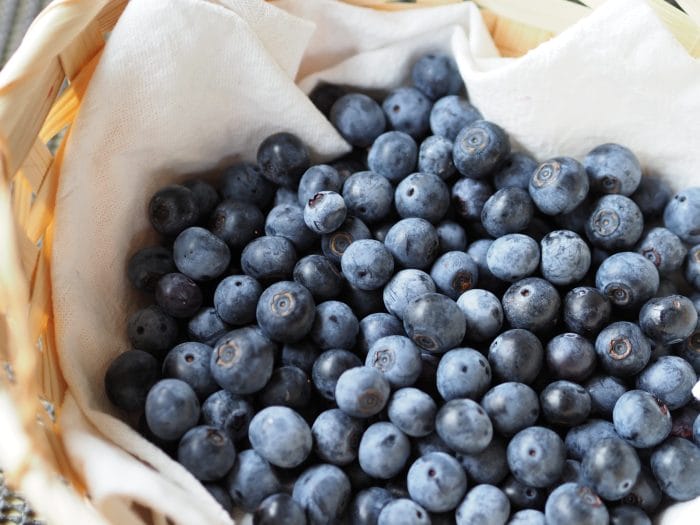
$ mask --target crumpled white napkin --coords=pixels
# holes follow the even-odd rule
[[[427,50],[452,50],[473,100],[485,116],[506,128],[516,143],[542,158],[563,154],[579,156],[603,141],[618,141],[634,149],[648,171],[662,174],[678,187],[698,182],[700,118],[700,62],[690,57],[642,0],[612,0],[571,29],[519,59],[500,59],[476,7],[469,3],[398,13],[377,12],[327,0],[281,0],[270,5],[260,0],[131,0],[110,38],[85,97],[66,152],[57,202],[52,274],[56,335],[64,375],[71,389],[61,413],[65,443],[76,469],[84,476],[95,504],[113,523],[139,523],[137,515],[126,508],[135,501],[184,525],[232,523],[195,478],[120,420],[103,393],[103,374],[111,358],[128,348],[124,321],[140,299],[130,291],[125,274],[125,261],[135,249],[151,239],[146,210],[149,197],[160,185],[231,163],[235,158],[254,159],[258,143],[268,134],[281,130],[293,131],[310,146],[316,161],[328,160],[349,150],[346,144],[304,95],[320,80],[383,90],[406,81],[411,63]]]

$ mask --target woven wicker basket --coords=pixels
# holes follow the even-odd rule
[[[128,0],[55,0],[35,21],[17,52],[0,74],[0,260],[0,462],[9,484],[26,494],[41,514],[56,523],[105,523],[85,496],[84,486],[66,459],[56,413],[62,402],[66,387],[59,367],[54,338],[49,264],[52,242],[54,204],[65,143],[105,43],[105,35],[114,27]],[[503,56],[519,56],[552,37],[586,15],[604,0],[585,0],[582,5],[559,0],[477,0],[485,20]],[[700,58],[700,0],[678,0],[685,13],[660,0],[647,0],[692,56]],[[459,0],[423,0],[400,2],[381,0],[345,0],[353,4],[388,10],[435,6]],[[62,137],[54,154],[47,144]]]

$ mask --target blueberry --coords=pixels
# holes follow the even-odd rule
[[[351,509],[351,521],[352,525],[376,525],[379,515],[384,507],[393,500],[393,496],[388,490],[378,487],[371,487],[357,493],[353,502]]]
[[[508,519],[510,512],[510,503],[508,498],[504,492],[498,488],[492,485],[483,484],[473,487],[468,493],[457,509],[456,514],[456,525],[470,525],[476,523],[484,525],[504,525]]]
[[[419,348],[407,337],[399,335],[390,335],[377,340],[370,348],[365,361],[365,365],[379,370],[385,377],[392,387],[405,387],[414,384],[421,372],[422,363]]]
[[[613,501],[621,499],[631,491],[641,470],[641,464],[635,449],[619,438],[607,438],[597,442],[586,452],[581,465],[581,472],[589,486],[604,499]]]
[[[679,237],[666,228],[657,227],[649,230],[640,242],[637,248],[637,252],[643,255],[653,262],[657,268],[660,275],[667,275],[681,268],[685,257],[688,251]]]
[[[546,346],[546,362],[551,373],[556,377],[579,382],[585,380],[594,370],[596,366],[596,356],[595,349],[592,343],[580,335],[573,333],[564,333],[554,337]]]
[[[178,337],[178,329],[176,321],[160,307],[156,305],[152,305],[135,312],[130,316],[127,325],[127,329],[128,337],[133,347],[137,349],[146,351],[158,357],[164,355],[175,343]]]
[[[434,226],[424,219],[418,218],[407,218],[396,222],[389,231],[385,239],[385,246],[394,257],[398,265],[408,268],[414,268],[423,270],[429,267],[439,252],[439,240]]]
[[[453,161],[458,172],[467,178],[481,179],[489,175],[500,166],[505,163],[510,154],[510,146],[509,139],[504,130],[494,123],[483,120],[477,120],[463,128],[454,139]]]
[[[447,138],[437,135],[433,135],[428,137],[421,143],[418,154],[418,171],[424,173],[429,173],[437,176],[444,180],[449,179],[456,171],[452,159],[453,143]]]
[[[374,227],[372,231],[372,237],[376,240],[381,241],[379,242],[384,242],[389,229],[393,226],[393,222],[384,222]]]
[[[488,250],[494,241],[490,239],[481,239],[475,241],[469,245],[467,252],[476,263],[479,273],[479,284],[481,287],[497,293],[503,288],[504,282],[494,276],[488,267],[487,260]],[[462,179],[466,181],[471,179]]]
[[[157,303],[165,313],[173,317],[180,318],[190,317],[198,311],[202,304],[203,299],[201,290],[197,284],[189,277],[180,273],[171,273],[163,276],[158,282],[156,286],[155,297]]]
[[[400,388],[394,392],[388,404],[388,419],[403,432],[411,437],[423,437],[431,434],[434,430],[435,415],[437,411],[437,406],[433,399],[426,393],[416,388]]]
[[[656,217],[662,215],[664,209],[674,194],[670,186],[666,181],[656,177],[644,175],[637,189],[631,196],[642,212],[647,217]]]
[[[688,283],[692,285],[696,290],[700,291],[700,244],[692,247],[688,252],[684,275]],[[700,299],[695,299],[695,303],[696,305],[700,304]],[[696,296],[700,298],[700,295]]]
[[[377,525],[431,525],[432,522],[428,513],[425,509],[410,499],[404,498],[398,498],[386,504],[380,513],[377,521]]]
[[[417,459],[411,466],[408,472],[407,479],[408,492],[413,500],[430,512],[445,512],[455,509],[464,496],[467,489],[467,480],[465,472],[460,464],[453,456],[440,452],[433,452]]]
[[[564,444],[559,436],[553,431],[547,428],[536,426],[532,426],[521,431],[512,438],[507,448],[507,455],[508,463],[512,473],[520,482],[533,487],[540,488],[548,487],[556,482],[560,477],[564,467],[566,455]]]
[[[342,373],[337,381],[335,391],[335,400],[339,408],[352,417],[364,418],[372,417],[383,410],[388,400],[390,393],[390,386],[388,380],[377,369],[367,366],[348,369]]]
[[[533,157],[526,153],[520,152],[513,152],[498,171],[494,174],[494,184],[497,190],[510,187],[516,187],[527,191],[529,187],[529,182],[532,175],[536,170],[538,166],[537,162]]]
[[[312,446],[312,435],[309,426],[299,414],[290,408],[281,406],[273,406],[262,409],[254,416],[250,423],[248,432],[249,440],[256,452],[273,465],[285,468],[291,468],[300,465],[310,454]]]
[[[176,379],[163,379],[153,385],[146,398],[145,409],[146,421],[151,432],[160,439],[169,440],[176,440],[196,425],[200,415],[200,405],[195,392],[186,382]]]
[[[273,370],[273,362],[276,345],[255,327],[245,327],[230,332],[219,341],[212,354],[210,364],[212,375],[219,385],[235,394],[250,394],[261,390],[269,380]]]
[[[671,430],[671,414],[667,407],[651,394],[641,390],[630,390],[622,395],[617,401],[613,410],[613,421],[615,429],[618,435],[637,448],[645,448],[654,446],[662,442],[669,434]]]
[[[340,175],[343,181],[350,177],[354,173],[368,169],[367,168],[367,149],[363,147],[355,147],[347,154],[330,162],[330,166],[336,169]]]
[[[581,235],[585,235],[585,231],[586,225],[590,217],[593,204],[590,192],[589,195],[575,208],[570,212],[554,216],[553,218],[554,222],[560,229],[571,230]]]
[[[608,297],[612,304],[621,308],[632,309],[640,306],[655,295],[659,285],[659,275],[653,263],[641,255],[633,252],[620,252],[610,256],[601,263],[596,273],[596,287]]]
[[[340,227],[345,220],[347,212],[347,208],[341,195],[332,191],[323,191],[317,193],[310,199],[307,202],[304,209],[304,221],[309,229],[318,234],[325,234],[333,232]]]
[[[255,164],[244,162],[240,162],[229,167],[224,170],[221,176],[220,183],[220,189],[223,199],[231,199],[250,203],[260,208],[265,208],[269,205],[275,190],[275,185],[261,175],[260,168]]]
[[[613,376],[605,375],[595,375],[588,380],[584,385],[591,398],[591,413],[603,416],[610,418],[615,404],[621,395],[627,391],[627,387],[622,380]]]
[[[586,224],[586,233],[591,243],[600,248],[617,251],[632,248],[642,235],[644,224],[642,213],[634,202],[630,199],[621,195],[606,195],[598,200],[593,207],[589,218]]]
[[[341,267],[343,275],[349,283],[363,290],[375,290],[382,287],[393,276],[394,266],[394,260],[390,251],[383,243],[370,239],[362,239],[350,244],[341,257]]]
[[[308,406],[311,396],[310,382],[305,372],[294,366],[281,366],[273,371],[269,381],[259,395],[259,403],[263,406],[267,407],[272,406],[284,406],[296,409],[301,409]]]
[[[691,391],[697,380],[697,376],[691,365],[681,357],[673,356],[662,356],[652,363],[637,376],[636,385],[638,389],[651,393],[671,410],[680,408],[688,403],[692,397]]]
[[[336,387],[339,377],[347,370],[353,368],[362,366],[362,362],[357,356],[350,352],[336,349],[323,352],[316,360],[313,365],[312,374],[312,380],[317,391],[326,399],[334,401]]]
[[[548,281],[535,277],[530,277],[517,282],[510,286],[503,297],[502,302],[505,317],[513,328],[523,328],[535,332],[545,331],[554,326],[558,318],[561,302],[558,292]]]
[[[600,193],[630,195],[638,188],[642,178],[642,172],[640,164],[634,153],[627,148],[617,144],[607,143],[596,147],[588,153],[584,159],[583,164],[589,179],[591,188]]]
[[[305,251],[312,247],[317,241],[318,235],[307,226],[304,219],[304,209],[295,203],[278,205],[271,209],[265,221],[265,234],[269,236],[274,236],[283,237],[289,240],[299,252]]]
[[[528,486],[518,481],[514,476],[511,475],[501,484],[501,488],[508,498],[512,508],[537,509],[543,509],[547,493],[544,489]]]
[[[481,213],[481,221],[488,234],[494,237],[498,237],[510,233],[520,232],[527,228],[533,216],[534,208],[531,198],[526,190],[516,187],[507,187],[497,191],[485,203]]]
[[[316,310],[315,319],[310,334],[311,338],[321,349],[325,350],[334,348],[347,349],[351,349],[354,345],[359,329],[359,324],[357,319],[351,309],[344,303],[337,301],[327,301],[316,306]]]
[[[523,383],[513,382],[505,382],[491,388],[483,397],[481,404],[492,422],[494,429],[504,436],[508,437],[514,435],[522,430],[535,424],[540,414],[540,405],[537,395],[533,389]]]
[[[384,219],[391,213],[394,196],[394,189],[388,179],[371,171],[363,171],[351,175],[345,182],[342,189],[342,195],[349,213],[368,223],[374,223]]]
[[[643,466],[635,484],[629,494],[623,498],[622,502],[626,504],[638,506],[646,512],[651,513],[658,507],[662,499],[662,493],[652,473]]]
[[[556,157],[539,165],[532,175],[529,184],[529,192],[537,208],[546,215],[557,215],[571,212],[584,201],[589,190],[589,181],[583,166],[576,160],[570,157]]]
[[[540,262],[540,250],[538,244],[532,238],[522,234],[514,233],[503,236],[493,241],[488,250],[486,259],[490,272],[499,279],[510,282],[518,281],[534,273]]]
[[[221,239],[202,227],[189,227],[181,232],[175,240],[173,247],[173,258],[178,270],[192,279],[200,281],[211,280],[221,275],[228,267],[231,255],[228,247]]]
[[[204,424],[218,428],[226,432],[231,441],[235,442],[247,437],[249,424],[254,412],[253,407],[245,398],[234,394],[226,390],[219,390],[208,397],[202,405],[201,413]]]
[[[176,236],[185,229],[196,224],[200,217],[200,211],[194,193],[186,187],[181,185],[170,185],[159,190],[154,194],[149,203],[149,217],[151,224],[157,232],[167,236]]]
[[[611,525],[652,525],[652,521],[641,508],[630,505],[623,505],[612,509],[611,508],[610,515]]]
[[[217,502],[228,514],[233,515],[233,504],[227,490],[218,484],[212,483],[204,483],[204,487],[211,495]]]
[[[226,478],[226,486],[235,506],[247,512],[253,512],[264,499],[279,492],[282,488],[278,475],[272,466],[254,450],[250,449],[238,453],[233,466]]]
[[[487,414],[477,403],[469,399],[454,399],[445,403],[439,410],[436,417],[436,429],[437,433],[449,447],[457,452],[465,454],[473,454],[483,451],[489,444],[493,436],[493,427]]]
[[[627,377],[639,373],[647,364],[651,356],[651,348],[648,340],[637,325],[626,321],[620,321],[611,324],[601,331],[596,339],[595,348],[601,366],[608,373],[620,377]]]
[[[221,239],[232,248],[242,248],[253,239],[261,235],[264,229],[265,217],[257,206],[248,202],[227,199],[221,202],[214,210],[209,221],[209,226],[212,233]]]
[[[533,382],[541,370],[544,357],[544,351],[540,340],[532,333],[524,329],[512,329],[504,332],[494,339],[490,346],[488,353],[488,359],[494,375],[505,381],[514,381],[528,384]]]
[[[675,501],[688,501],[700,495],[700,448],[690,441],[676,437],[672,437],[655,450],[651,457],[651,467],[655,477],[664,493]]]
[[[244,273],[258,280],[264,281],[277,280],[287,278],[291,275],[297,259],[297,255],[292,242],[281,236],[263,236],[252,241],[243,250],[241,256],[241,266]]]
[[[447,352],[441,359],[437,371],[436,381],[438,390],[443,399],[448,400],[462,398],[478,399],[488,388],[491,382],[491,369],[485,357],[477,351],[470,348],[457,348]]]
[[[569,483],[569,482],[585,484],[581,471],[581,463],[575,460],[567,459],[565,465],[560,482],[563,483]]]
[[[365,317],[360,321],[356,347],[362,355],[366,355],[371,347],[375,342],[383,337],[393,335],[403,335],[403,326],[400,320],[390,314],[384,313],[374,313]]]
[[[379,104],[366,95],[358,93],[349,93],[339,98],[333,105],[330,112],[330,120],[345,140],[355,147],[369,147],[377,137],[385,131],[387,124],[385,116]]]
[[[608,323],[611,313],[611,304],[607,297],[600,291],[595,288],[587,287],[577,287],[568,292],[564,298],[563,311],[563,321],[570,330],[585,337],[591,337],[596,336],[603,327]]]
[[[283,523],[286,525],[307,525],[307,519],[303,507],[293,499],[289,494],[283,493],[279,493],[270,496],[263,500],[257,508],[253,517],[253,525],[273,525]]]
[[[334,263],[329,259],[322,255],[313,254],[301,258],[296,264],[293,271],[293,279],[308,289],[316,300],[324,300],[333,298],[339,295],[343,282],[342,275]]]
[[[398,474],[405,466],[410,454],[410,444],[406,435],[390,422],[378,422],[368,427],[362,436],[359,447],[359,462],[363,470],[372,477],[383,479],[389,479]]]
[[[298,194],[297,190],[280,186],[275,190],[274,195],[273,206],[290,205],[298,205]]]
[[[255,310],[260,296],[263,290],[259,282],[247,275],[232,275],[220,281],[214,293],[214,306],[218,315],[223,321],[235,325],[242,325],[252,323],[255,319]]]
[[[450,201],[450,193],[447,185],[439,176],[429,173],[414,173],[403,179],[397,186],[394,195],[395,205],[399,215],[403,218],[415,217],[424,219],[432,223],[436,223],[440,221],[448,210]]]
[[[478,120],[482,119],[481,113],[464,98],[456,95],[447,95],[436,101],[431,110],[429,119],[431,131],[434,135],[441,136],[451,141],[455,141],[456,137],[462,129]]]
[[[435,261],[431,269],[431,277],[436,286],[438,291],[451,298],[456,300],[465,292],[475,286],[478,280],[478,267],[472,258],[466,253],[462,251],[451,251],[443,254]]]
[[[332,409],[323,412],[316,418],[311,429],[314,440],[314,450],[317,456],[323,461],[337,465],[346,465],[356,460],[360,440],[363,433],[363,426],[360,420],[351,417],[338,409]]]
[[[579,281],[587,274],[591,264],[591,254],[588,245],[574,231],[559,230],[548,233],[541,241],[541,263],[540,268],[543,276],[552,283],[559,286],[570,285]]]
[[[460,308],[465,316],[467,328],[466,331],[466,339],[477,342],[484,342],[492,339],[500,332],[503,322],[503,312],[501,304],[498,298],[492,293],[486,290],[478,289],[474,289],[465,291],[457,300],[457,304]]]
[[[210,371],[210,362],[213,349],[208,345],[196,342],[186,342],[176,346],[166,355],[163,365],[163,373],[164,377],[179,379],[189,384],[201,400],[219,389]]]
[[[305,287],[293,281],[280,281],[267,288],[260,297],[256,310],[256,316],[259,326],[266,335],[274,340],[289,342],[299,341],[310,332],[314,322],[316,310],[312,295]]]
[[[282,366],[293,366],[298,368],[310,376],[314,363],[321,353],[320,349],[306,339],[296,343],[287,343],[283,346],[280,358]]]
[[[193,340],[211,346],[229,330],[229,326],[218,316],[214,307],[207,307],[199,310],[189,321],[187,327],[188,336]]]
[[[664,210],[663,219],[666,227],[681,238],[685,242],[692,245],[700,243],[700,187],[692,187],[684,190],[673,197],[669,202]]]
[[[598,442],[605,439],[619,437],[616,433],[614,425],[608,421],[596,419],[590,419],[584,424],[571,428],[566,435],[565,440],[565,446],[568,456],[576,460],[582,460],[585,454]]]
[[[435,283],[429,275],[421,270],[411,269],[406,269],[396,273],[386,285],[383,290],[383,300],[386,310],[402,320],[409,302],[422,295],[428,293],[434,293],[436,289]]]
[[[118,355],[110,364],[105,374],[105,391],[110,401],[117,407],[128,412],[137,412],[144,408],[149,390],[160,378],[160,366],[157,360],[149,353],[139,350],[130,350]]]
[[[545,508],[546,525],[568,525],[574,523],[582,525],[608,525],[609,517],[606,507],[600,498],[590,488],[574,483],[565,483],[556,488],[548,497]]]
[[[429,53],[416,61],[413,66],[411,72],[411,76],[414,86],[420,90],[428,97],[433,100],[437,99],[446,95],[457,94],[463,86],[463,82],[455,63],[449,55],[440,53]]]
[[[312,166],[306,170],[299,181],[298,194],[298,203],[303,207],[317,193],[323,191],[331,191],[339,193],[343,185],[343,179],[335,167],[328,165],[323,164]]]
[[[464,228],[455,222],[446,220],[439,223],[436,227],[436,231],[438,236],[440,248],[440,252],[444,253],[452,251],[465,251],[467,247],[467,237]]]
[[[188,431],[179,442],[177,460],[200,481],[214,481],[223,477],[231,468],[235,460],[236,454],[233,444],[225,433],[215,427],[209,426],[197,426]]]
[[[476,221],[480,220],[485,204],[494,192],[492,186],[486,181],[467,178],[460,178],[453,186],[451,192],[452,204],[455,211],[461,218],[467,221]]]
[[[568,381],[560,380],[550,384],[540,393],[540,401],[544,418],[550,423],[554,425],[573,426],[582,423],[589,415],[591,408],[591,400],[587,391],[580,385]]]
[[[700,415],[698,415],[694,421],[692,431],[692,438],[696,445],[700,446]]]
[[[686,297],[679,295],[670,295],[672,296],[654,298],[645,303],[640,312],[639,323],[645,334],[653,340],[665,345],[679,343],[692,334],[698,322],[698,314],[693,303]]]
[[[322,248],[323,254],[333,262],[339,264],[343,254],[350,244],[358,240],[371,238],[371,233],[365,224],[359,219],[355,217],[348,217],[342,225],[335,231],[329,234],[322,236]]]
[[[171,273],[176,271],[175,264],[172,257],[172,253],[170,249],[160,246],[150,246],[142,249],[134,253],[129,259],[127,267],[127,275],[132,286],[138,290],[149,292],[154,292],[158,280],[166,274]]]
[[[458,459],[469,476],[469,478],[478,483],[498,484],[508,475],[509,471],[506,454],[506,443],[500,438],[495,436],[484,450],[475,454],[462,454],[458,455]]]
[[[406,133],[418,141],[427,134],[429,130],[432,102],[419,90],[413,87],[401,87],[394,90],[383,100],[382,107],[387,121],[392,129]]]
[[[532,509],[526,509],[514,513],[507,525],[545,525],[545,515],[540,511]]]
[[[307,148],[299,138],[290,133],[280,132],[267,137],[260,145],[257,152],[257,161],[263,176],[278,185],[290,188],[296,188],[302,175],[310,165],[309,152]]]
[[[448,297],[437,293],[427,293],[414,299],[409,302],[404,312],[404,329],[407,335],[420,347],[434,353],[443,353],[459,344],[464,337],[466,328],[464,315],[455,302]]]
[[[343,87],[338,85],[324,82],[319,82],[309,94],[309,98],[311,101],[324,116],[328,116],[332,107],[336,100],[346,94],[347,94],[347,90]]]
[[[681,343],[677,347],[677,353],[694,367],[696,373],[700,374],[700,322],[693,333]]]
[[[414,455],[418,457],[434,452],[442,452],[450,454],[455,454],[440,437],[437,433],[432,433],[424,437],[413,439]]]
[[[379,175],[387,182],[397,183],[414,171],[417,163],[418,149],[413,137],[402,131],[389,131],[376,138],[369,151],[367,159],[368,166],[372,173]],[[368,193],[371,188],[361,188]]]

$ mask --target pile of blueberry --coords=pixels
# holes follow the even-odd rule
[[[331,85],[320,86],[310,97],[355,150],[330,164],[311,165],[309,150],[295,135],[282,132],[266,138],[257,151],[257,164],[239,163],[225,170],[215,184],[196,179],[162,188],[150,199],[149,217],[164,243],[138,250],[128,262],[128,278],[136,289],[150,294],[155,303],[133,313],[127,322],[131,349],[118,356],[106,370],[106,395],[147,438],[164,449],[200,480],[224,508],[254,512],[256,524],[521,524],[646,524],[663,504],[700,497],[700,403],[691,396],[700,371],[700,186],[673,195],[664,181],[644,176],[635,154],[617,143],[597,146],[582,161],[562,156],[540,163],[524,152],[512,152],[507,134],[468,103],[459,74],[449,57],[433,53],[420,58],[412,69],[413,86],[396,88],[381,101]]]

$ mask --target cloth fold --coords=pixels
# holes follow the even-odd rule
[[[52,273],[56,335],[63,373],[71,391],[61,414],[65,441],[71,460],[86,480],[95,505],[119,523],[138,522],[137,514],[126,512],[133,501],[185,525],[232,523],[191,474],[125,424],[104,394],[103,377],[110,360],[129,347],[125,327],[127,316],[145,299],[130,290],[124,269],[130,253],[154,239],[146,213],[149,198],[158,187],[230,164],[236,159],[254,160],[258,144],[270,133],[285,130],[296,134],[310,146],[315,161],[325,161],[350,151],[348,146],[305,96],[320,80],[382,91],[407,81],[412,61],[427,51],[442,50],[454,53],[472,100],[487,118],[505,127],[517,144],[543,159],[557,154],[580,156],[601,142],[617,141],[634,149],[648,172],[660,173],[678,187],[698,182],[700,118],[700,63],[690,57],[642,0],[609,0],[589,17],[520,59],[500,58],[476,6],[468,3],[388,14],[328,0],[131,0],[109,39],[73,127],[65,155],[57,201]]]

